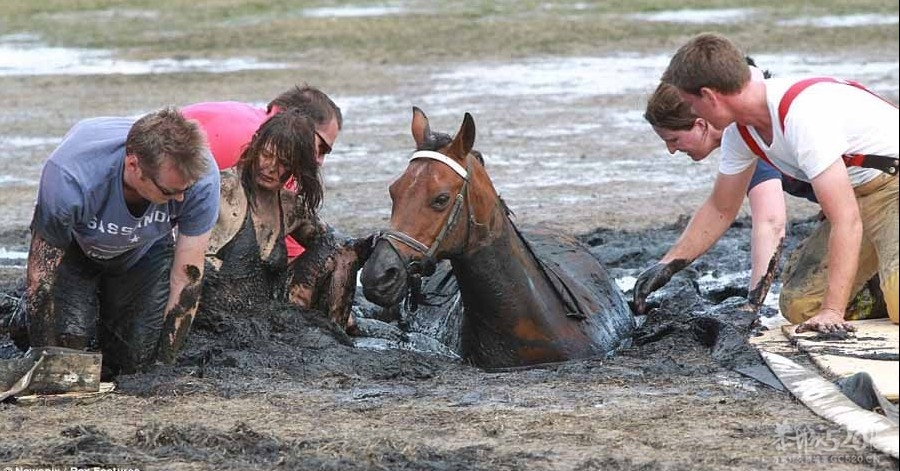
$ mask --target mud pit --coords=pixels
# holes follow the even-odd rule
[[[841,430],[817,417],[789,396],[723,367],[752,363],[756,354],[740,341],[750,330],[744,317],[717,324],[740,332],[738,337],[723,336],[711,350],[714,329],[702,328],[719,313],[734,313],[735,295],[746,295],[747,221],[739,221],[716,247],[649,300],[656,309],[636,335],[635,345],[609,360],[592,359],[527,370],[490,373],[440,357],[396,349],[378,351],[351,347],[351,339],[331,327],[323,314],[280,306],[199,322],[176,366],[120,377],[115,394],[78,403],[31,405],[2,404],[0,463],[114,464],[153,469],[236,469],[259,468],[349,470],[392,469],[436,470],[765,469],[812,469],[822,464],[803,460],[869,459],[870,464],[832,463],[829,469],[896,469],[896,461],[857,445],[799,449],[796,441],[802,430]],[[635,232],[601,228],[581,237],[618,279],[633,276],[658,257],[679,234],[680,225]],[[792,224],[787,251],[813,226],[810,220]],[[787,436],[787,448],[777,446],[785,428],[799,432]],[[4,277],[4,291],[15,295],[15,280]],[[0,355],[11,356],[15,351],[7,341],[0,346]]]
[[[158,10],[104,9],[99,4],[35,1],[8,4],[4,34],[34,34],[53,45],[118,50],[125,59],[184,57],[253,57],[290,65],[287,69],[184,73],[0,76],[0,101],[5,104],[2,166],[13,182],[0,187],[0,247],[24,253],[40,165],[72,124],[86,117],[145,113],[164,105],[231,99],[263,104],[288,86],[305,81],[328,92],[345,111],[345,127],[326,166],[325,220],[355,237],[386,226],[390,204],[386,188],[404,166],[412,146],[408,127],[411,105],[423,107],[441,131],[455,131],[464,112],[472,112],[480,130],[475,146],[484,153],[495,184],[523,224],[548,223],[590,242],[616,279],[627,280],[661,256],[679,230],[660,226],[694,210],[709,191],[717,157],[700,166],[681,156],[669,157],[639,115],[672,51],[692,34],[711,29],[733,31],[762,65],[777,74],[835,74],[859,80],[897,102],[897,4],[884,1],[763,2],[754,10],[739,2],[716,2],[748,17],[728,25],[645,22],[626,15],[676,7],[656,1],[606,2],[410,2],[414,16],[310,20],[293,12],[295,5],[270,2],[269,9],[215,1],[207,8],[185,8],[182,1],[160,0]],[[897,463],[864,447],[798,446],[810,431],[846,436],[788,396],[722,367],[716,360],[747,359],[740,343],[713,353],[694,336],[695,321],[746,287],[749,231],[746,222],[650,302],[661,309],[638,334],[643,342],[609,360],[588,360],[539,369],[489,374],[452,361],[399,350],[380,351],[353,349],[314,318],[281,308],[223,320],[221,339],[196,330],[178,366],[121,378],[117,392],[94,401],[34,406],[0,404],[0,464],[101,464],[150,469],[496,470],[897,469]],[[856,10],[885,13],[888,23],[858,27],[821,28],[790,22]],[[14,295],[23,268],[0,265],[0,291]],[[808,217],[817,210],[789,199],[790,218]],[[14,347],[2,340],[0,356],[15,355]],[[0,295],[0,317],[13,303]],[[804,231],[791,228],[789,245]]]

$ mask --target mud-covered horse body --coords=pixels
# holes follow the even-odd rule
[[[574,239],[555,234],[533,230],[522,237],[509,225],[510,232],[499,237],[496,243],[465,255],[461,260],[452,259],[453,271],[459,284],[465,310],[461,340],[461,355],[477,365],[489,368],[520,366],[591,357],[610,353],[629,342],[634,327],[632,315],[621,292],[595,259]],[[532,249],[547,259],[542,264],[531,256]],[[537,242],[545,244],[541,249],[534,248]]]
[[[475,135],[474,123],[468,114],[452,143],[429,130],[427,118],[420,110],[414,108],[413,133],[418,149],[404,174],[390,186],[393,205],[390,230],[377,243],[362,273],[363,290],[368,299],[383,306],[395,304],[408,294],[409,284],[440,259],[450,259],[463,300],[464,312],[460,341],[460,352],[464,358],[483,368],[509,368],[606,355],[627,344],[634,328],[633,317],[621,292],[597,260],[574,239],[549,232],[532,232],[525,238],[512,223],[482,164],[471,152]]]

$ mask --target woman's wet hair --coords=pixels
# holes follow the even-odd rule
[[[271,154],[288,170],[288,175],[283,179],[282,184],[292,177],[297,181],[297,192],[301,197],[307,213],[314,216],[323,199],[324,189],[316,162],[315,131],[315,124],[312,118],[298,109],[285,109],[266,120],[259,128],[251,141],[241,154],[238,165],[241,169],[241,180],[251,202],[255,200],[251,197],[255,189],[254,177],[259,168],[259,156],[265,153]]]
[[[749,66],[757,68],[759,68],[755,62],[755,60],[750,56],[745,56],[745,60]],[[772,76],[771,72],[767,69],[759,69],[762,71],[763,77],[763,78],[767,79],[772,77]]]
[[[677,88],[673,85],[665,82],[660,82],[656,89],[648,100],[644,115],[645,120],[649,122],[653,127],[679,131],[692,129],[697,118],[693,113],[689,104],[682,100]]]

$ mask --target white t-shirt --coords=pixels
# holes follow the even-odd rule
[[[779,77],[765,80],[768,107],[772,123],[772,144],[767,146],[753,127],[747,127],[750,133],[771,162],[782,172],[796,179],[809,182],[845,154],[872,154],[897,157],[900,152],[900,120],[897,108],[868,92],[846,84],[822,82],[811,85],[795,97],[786,116],[783,131],[780,125],[778,107],[785,92],[800,79]],[[724,174],[736,174],[747,168],[758,158],[747,146],[733,125],[728,127],[723,135],[721,146],[722,154],[719,170]],[[854,187],[870,181],[882,172],[876,169],[849,167],[850,182]]]

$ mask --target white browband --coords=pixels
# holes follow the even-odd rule
[[[433,151],[421,150],[413,153],[409,160],[410,161],[421,158],[426,158],[439,161],[447,165],[465,180],[467,180],[467,171],[459,164],[451,158],[443,154]]]

